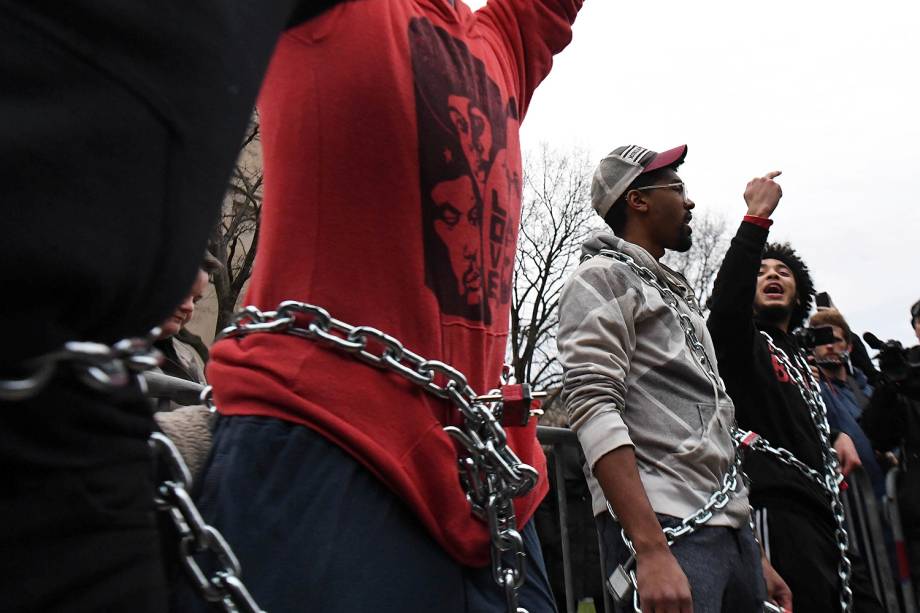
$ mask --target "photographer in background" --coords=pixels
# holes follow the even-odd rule
[[[877,380],[880,374],[874,365],[866,347],[862,339],[854,332],[850,331],[848,339],[850,344],[850,348],[848,356],[849,362],[852,367],[859,369],[866,378],[869,384],[873,387],[877,385]],[[830,308],[836,308],[836,306],[827,292],[819,292],[815,298],[815,305],[818,312]]]
[[[877,358],[881,372],[877,388],[862,416],[861,425],[875,448],[880,451],[899,450],[899,463],[900,469],[897,485],[897,493],[902,523],[907,543],[912,577],[915,585],[920,584],[920,345],[905,349],[898,341],[883,342],[870,333],[866,333],[865,338],[870,347],[879,351]],[[917,330],[920,326],[920,301],[911,307],[911,325]]]
[[[828,422],[831,428],[846,433],[853,441],[862,465],[870,479],[876,497],[881,501],[885,492],[884,476],[875,456],[872,445],[859,423],[862,413],[868,404],[873,392],[865,374],[851,362],[850,356],[853,352],[852,333],[841,313],[836,308],[823,308],[811,317],[810,324],[813,328],[824,326],[829,328],[833,336],[832,342],[815,346],[813,353],[820,372],[821,393],[827,409]]]

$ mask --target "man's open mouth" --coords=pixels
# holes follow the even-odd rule
[[[764,288],[763,293],[766,295],[772,295],[781,296],[784,294],[784,290],[781,284],[777,283],[768,283]]]

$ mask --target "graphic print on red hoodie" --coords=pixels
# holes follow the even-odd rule
[[[518,157],[507,153],[509,134],[517,134],[519,123],[514,97],[504,101],[498,86],[487,74],[484,63],[472,55],[466,44],[424,18],[414,18],[409,29],[415,86],[425,257],[425,283],[435,293],[443,313],[490,325],[495,314],[510,309],[511,287],[521,193],[521,171]]]

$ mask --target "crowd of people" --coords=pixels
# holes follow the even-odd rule
[[[533,94],[570,38],[581,0],[493,0],[475,12],[458,0],[208,3],[161,18],[154,6],[81,1],[57,8],[15,0],[0,0],[0,31],[6,36],[0,71],[9,87],[0,151],[15,164],[4,189],[19,204],[0,261],[13,300],[4,305],[11,329],[0,353],[0,458],[17,477],[0,495],[4,611],[204,611],[248,593],[266,611],[340,610],[547,613],[556,609],[532,517],[549,487],[528,394],[502,377],[521,200],[520,128]],[[796,332],[810,316],[815,291],[807,266],[791,247],[766,242],[781,195],[777,171],[751,181],[743,194],[747,208],[717,277],[707,320],[686,279],[660,262],[666,251],[690,247],[693,203],[678,173],[686,145],[660,153],[635,145],[614,149],[593,175],[592,204],[609,229],[590,238],[561,298],[558,347],[564,369],[563,402],[583,448],[588,491],[618,607],[652,612],[761,611],[768,606],[809,611],[883,611],[858,558],[849,553],[838,484],[853,468],[863,465],[878,488],[885,462],[900,462],[908,475],[920,452],[914,355],[886,345],[880,372],[859,372],[850,327],[834,308],[818,309],[810,325],[829,327],[833,340],[814,344],[811,362]],[[183,331],[216,263],[199,259],[259,84],[259,107],[265,170],[265,195],[256,264],[244,311],[209,350]],[[170,560],[177,548],[157,519],[148,435],[166,431],[191,460],[196,487],[180,504],[212,543],[227,541],[233,550],[190,582]],[[154,417],[141,374],[156,362],[164,373],[199,383],[210,382],[217,410],[168,408]],[[920,306],[910,312],[920,338]]]

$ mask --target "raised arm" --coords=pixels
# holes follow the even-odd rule
[[[748,210],[726,254],[714,285],[710,306],[708,324],[720,362],[750,355],[755,332],[753,309],[758,271],[760,266],[762,252],[768,236],[768,229],[772,222],[770,216],[777,207],[783,191],[774,180],[780,173],[776,171],[749,182],[744,193]]]
[[[637,552],[637,575],[640,598],[646,610],[690,611],[691,595],[689,584],[668,546],[639,476],[632,442],[621,413],[625,410],[626,379],[636,343],[635,312],[644,299],[641,287],[636,285],[613,264],[609,267],[597,266],[579,269],[568,283],[561,297],[558,340],[560,359],[564,369],[562,397],[573,429],[579,436],[588,464],[626,532],[632,540]]]
[[[553,56],[563,50],[571,40],[574,20],[584,0],[489,0],[488,4],[476,12],[478,33],[491,43],[499,57],[504,58],[503,66],[509,71],[509,82],[517,84],[515,94],[520,120],[524,117],[534,90],[548,74],[552,66]]]

